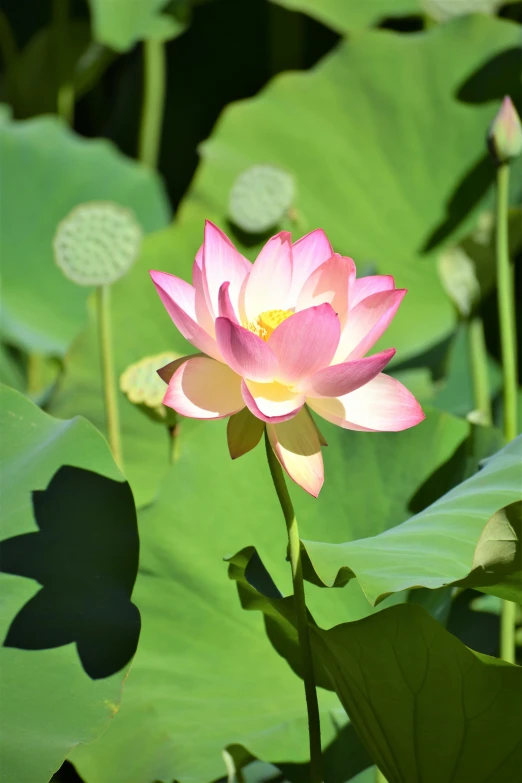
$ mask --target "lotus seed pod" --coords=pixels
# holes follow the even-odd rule
[[[109,202],[87,202],[76,207],[58,226],[54,240],[55,261],[66,277],[79,285],[92,286],[111,284],[124,275],[136,260],[140,250],[142,234],[140,227],[131,211]]]
[[[145,413],[155,420],[170,425],[175,423],[175,412],[165,406],[162,402],[166,389],[165,384],[156,371],[179,357],[176,353],[168,352],[146,357],[128,367],[120,377],[120,388],[126,395],[129,401],[141,408]]]
[[[250,233],[261,233],[275,226],[285,215],[291,206],[295,195],[294,179],[290,174],[272,165],[255,165],[241,173],[236,179],[230,192],[229,207],[229,217],[233,223],[243,230]]]
[[[438,269],[440,278],[444,288],[462,316],[468,318],[480,296],[480,286],[476,275],[474,263],[460,247],[453,247],[442,253],[438,261]]]

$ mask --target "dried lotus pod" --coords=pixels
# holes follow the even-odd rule
[[[141,247],[142,231],[134,215],[131,211],[111,202],[93,202],[84,203],[76,207],[58,225],[53,244],[56,262],[66,277],[79,285],[88,286],[98,286],[111,284],[126,274],[138,256]]]
[[[290,173],[271,165],[255,165],[242,172],[235,181],[230,192],[229,207],[229,216],[232,222],[244,231],[251,233],[261,233],[271,228],[280,222],[292,205],[295,195],[295,188],[294,179]]]
[[[157,355],[145,357],[127,368],[120,377],[120,388],[131,402],[142,409],[151,418],[169,426],[174,426],[177,416],[173,410],[163,405],[162,401],[166,390],[165,383],[156,372],[167,364],[181,357],[173,352],[166,352]]]

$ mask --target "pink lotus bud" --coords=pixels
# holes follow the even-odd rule
[[[510,97],[506,96],[503,101],[500,109],[490,127],[488,135],[488,146],[492,155],[498,164],[504,164],[517,157],[522,151],[522,126],[520,118],[516,110]]]

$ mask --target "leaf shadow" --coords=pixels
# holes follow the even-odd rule
[[[490,59],[461,84],[456,93],[457,99],[462,102],[472,104],[480,104],[502,99],[506,94],[510,95],[515,102],[522,102],[522,97],[520,93],[520,70],[522,63],[522,52],[520,47],[514,47],[501,52]]]
[[[520,88],[520,67],[522,60],[521,48],[514,47],[497,54],[491,58],[462,82],[455,92],[455,99],[462,103],[477,105],[500,100],[506,95],[511,95],[520,112],[522,105],[522,94]],[[495,168],[486,149],[487,126],[484,131],[484,153],[456,184],[446,204],[446,214],[443,220],[430,234],[422,245],[421,252],[428,253],[443,242],[454,231],[481,200],[492,186],[495,176]],[[495,113],[492,109],[492,120]]]
[[[34,515],[39,531],[16,536],[2,542],[0,553],[0,571],[37,580],[43,587],[20,609],[9,627],[3,646],[27,650],[41,650],[55,648],[75,642],[82,666],[91,679],[102,679],[118,672],[130,661],[136,650],[141,624],[139,611],[130,599],[138,568],[139,546],[135,506],[129,485],[81,468],[63,466],[54,475],[47,488],[32,492]]]
[[[421,248],[421,253],[428,253],[443,242],[447,237],[451,235],[486,194],[493,183],[495,176],[495,170],[487,152],[469,169],[461,180],[456,185],[446,205],[446,214],[443,220],[431,233],[427,238]]]

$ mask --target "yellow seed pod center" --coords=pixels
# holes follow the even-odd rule
[[[259,335],[266,342],[277,326],[293,314],[293,311],[289,310],[269,310],[261,313],[252,324],[249,324],[249,329]]]

